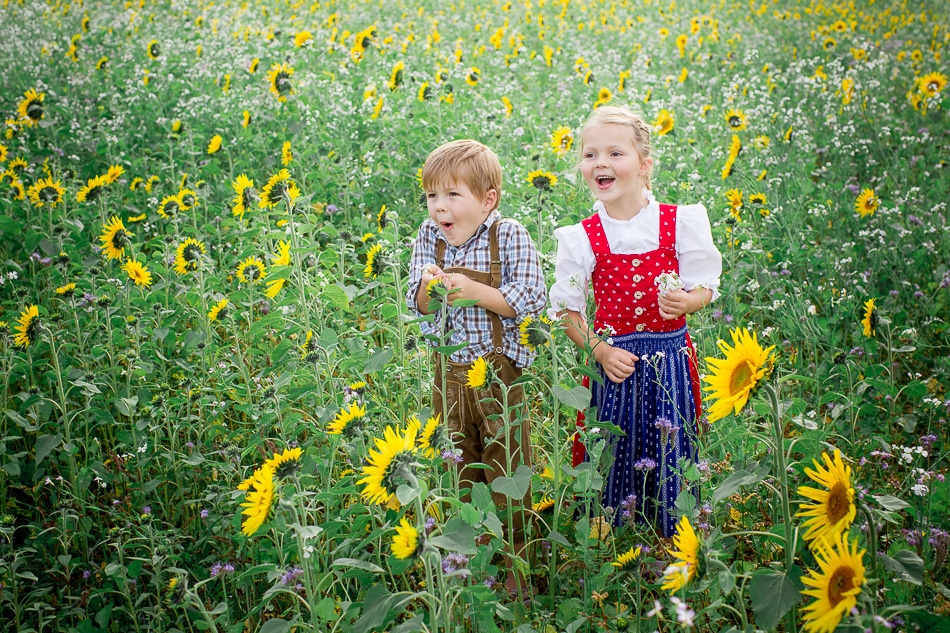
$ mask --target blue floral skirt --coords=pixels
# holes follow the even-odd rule
[[[685,327],[672,332],[641,332],[612,337],[611,345],[634,353],[640,358],[632,375],[620,385],[610,381],[600,368],[603,384],[593,384],[591,405],[597,408],[597,420],[612,422],[626,432],[625,436],[611,435],[606,451],[613,454],[614,460],[607,477],[602,503],[613,510],[614,525],[637,520],[657,525],[665,538],[676,532],[677,515],[675,503],[681,491],[687,490],[698,498],[698,488],[689,485],[684,476],[686,463],[696,461],[696,426],[698,389],[694,350]]]

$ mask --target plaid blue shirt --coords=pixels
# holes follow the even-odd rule
[[[519,322],[529,316],[537,318],[545,307],[547,291],[536,248],[526,229],[515,220],[503,220],[498,229],[499,254],[502,264],[502,278],[499,290],[508,304],[517,313],[515,318],[501,318],[503,329],[503,353],[514,361],[518,367],[527,367],[536,355],[520,343]],[[453,345],[468,341],[470,345],[450,355],[453,362],[470,363],[492,351],[492,328],[488,313],[483,307],[474,306],[465,308],[448,308],[447,325],[450,331],[446,344]],[[493,211],[467,242],[457,247],[445,243],[444,267],[464,267],[487,272],[490,266],[489,226],[502,219],[497,211]],[[428,218],[421,225],[413,248],[406,301],[411,310],[421,317],[416,301],[423,268],[426,264],[436,264],[436,246],[438,241],[445,241],[440,229],[432,219]],[[436,313],[434,321],[419,323],[423,334],[439,335],[442,314]],[[431,347],[438,344],[430,341]]]

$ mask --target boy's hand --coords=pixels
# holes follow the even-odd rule
[[[660,315],[666,320],[674,319],[690,312],[690,308],[692,304],[691,297],[685,290],[680,289],[659,295],[658,303]]]
[[[450,303],[460,299],[482,299],[482,296],[478,294],[480,290],[484,285],[473,280],[462,273],[443,273],[442,280],[449,292],[448,299]]]
[[[613,382],[618,384],[623,382],[635,371],[635,364],[640,358],[632,353],[605,343],[598,343],[594,349],[594,354],[595,358],[602,366],[608,378]]]

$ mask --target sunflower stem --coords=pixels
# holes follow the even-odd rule
[[[868,549],[871,555],[871,565],[875,572],[875,577],[879,577],[878,573],[878,558],[877,551],[878,543],[876,527],[873,517],[868,506],[862,501],[858,501],[857,506],[865,517],[868,524]]]

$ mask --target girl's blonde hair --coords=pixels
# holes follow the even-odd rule
[[[637,150],[641,161],[652,159],[651,128],[638,113],[628,107],[604,105],[597,108],[588,117],[581,130],[581,142],[579,146],[579,161],[583,156],[584,132],[593,127],[606,124],[622,126],[630,133],[633,144]],[[652,191],[651,178],[653,166],[651,161],[648,166],[643,176],[644,186]]]

